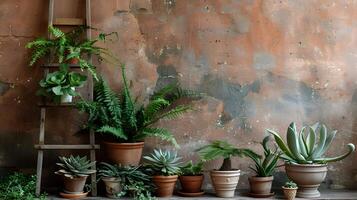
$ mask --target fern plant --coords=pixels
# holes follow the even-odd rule
[[[88,61],[86,56],[91,55],[97,55],[101,60],[106,57],[114,58],[108,50],[104,48],[98,46],[95,44],[99,41],[105,41],[107,36],[117,33],[113,32],[108,34],[100,33],[98,37],[92,40],[85,39],[83,40],[80,39],[81,34],[90,27],[80,26],[72,31],[67,33],[64,32],[59,29],[49,25],[48,30],[51,36],[51,39],[38,38],[31,42],[27,43],[26,48],[33,49],[29,65],[31,66],[35,64],[38,60],[46,56],[50,56],[51,52],[56,59],[59,64],[67,62],[72,59],[77,59],[82,70],[87,69],[97,80],[97,76],[94,65],[89,62]]]
[[[228,171],[232,170],[231,157],[236,156],[253,156],[260,157],[260,156],[249,149],[243,149],[237,148],[231,144],[225,141],[213,141],[212,143],[204,146],[196,150],[199,154],[202,160],[205,161],[216,160],[214,159],[223,158],[223,164],[222,164],[219,170],[222,171]]]
[[[121,65],[122,69],[123,89],[120,95],[117,95],[108,85],[103,79],[98,80],[94,87],[94,101],[81,101],[76,105],[80,111],[88,113],[88,128],[94,129],[97,132],[110,137],[110,139],[119,142],[133,142],[142,141],[147,137],[157,137],[170,142],[176,146],[178,145],[175,139],[170,131],[164,128],[152,126],[161,119],[173,119],[178,117],[187,111],[191,110],[191,106],[183,104],[174,104],[179,98],[186,97],[196,98],[200,95],[192,91],[182,89],[177,85],[171,85],[164,88],[154,94],[147,105],[140,104],[134,100],[130,92],[128,83],[126,79],[125,70],[125,66]]]

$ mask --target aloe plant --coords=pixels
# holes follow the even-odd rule
[[[71,155],[70,157],[59,157],[60,163],[56,163],[61,169],[55,172],[57,174],[65,176],[70,178],[81,177],[87,176],[91,174],[96,173],[96,170],[90,169],[95,165],[96,161],[92,162],[88,160],[86,156],[82,157],[78,156],[75,157]]]
[[[329,132],[324,124],[317,123],[311,126],[304,126],[299,133],[294,122],[289,125],[287,132],[287,143],[284,142],[280,135],[276,132],[272,130],[267,129],[268,132],[273,135],[277,144],[284,154],[280,157],[288,162],[298,164],[325,164],[329,162],[333,162],[341,160],[345,158],[351,154],[355,149],[355,145],[351,143],[347,144],[348,150],[347,152],[339,156],[330,158],[324,157],[325,152],[326,152],[333,140],[337,132],[336,130],[331,131]]]
[[[257,154],[247,154],[247,156],[253,160],[255,164],[255,167],[250,167],[257,175],[257,177],[267,177],[272,176],[274,172],[277,165],[277,163],[281,154],[276,147],[275,150],[271,150],[268,145],[269,140],[271,136],[266,136],[261,143],[262,146],[264,150],[264,158],[256,155]]]

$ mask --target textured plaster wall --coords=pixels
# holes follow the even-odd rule
[[[198,110],[185,115],[181,119],[160,124],[172,130],[181,146],[179,153],[186,159],[197,159],[194,149],[215,139],[225,139],[240,147],[249,147],[260,152],[260,146],[255,143],[263,138],[265,128],[272,128],[284,133],[289,123],[294,120],[300,125],[317,121],[326,122],[330,128],[340,130],[327,155],[339,154],[343,151],[342,146],[350,142],[357,143],[357,23],[357,2],[352,0],[132,0],[92,0],[93,26],[106,31],[118,31],[118,40],[107,45],[127,66],[128,77],[133,83],[133,90],[143,102],[157,88],[168,83],[178,81],[185,87],[206,93],[207,97],[194,103]],[[35,151],[31,148],[38,138],[40,112],[35,103],[39,100],[35,95],[38,80],[42,77],[42,70],[37,67],[27,68],[29,52],[24,49],[25,43],[37,37],[46,35],[48,4],[46,0],[1,0],[0,5],[0,162],[1,168],[14,167],[30,170],[35,166]],[[82,124],[83,117],[71,110],[51,110],[48,117],[46,141],[60,143],[86,143],[85,136],[74,135]],[[329,165],[329,171],[325,186],[331,188],[357,188],[357,154],[345,160]],[[57,2],[56,17],[81,17],[82,0],[62,0]],[[119,67],[101,64],[99,70],[117,90],[121,84]],[[248,188],[247,177],[253,173],[248,170],[249,163],[248,159],[238,158],[234,160],[234,166],[243,170],[240,187]],[[165,148],[172,148],[156,139],[148,139],[146,147],[146,153],[158,144]],[[60,152],[46,152],[46,166],[51,166]],[[218,167],[220,161],[207,163],[206,170]],[[283,172],[277,172],[277,183],[284,181]]]

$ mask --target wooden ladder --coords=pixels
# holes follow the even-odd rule
[[[95,156],[96,150],[100,148],[100,146],[95,144],[95,138],[94,131],[91,130],[89,133],[90,144],[71,145],[57,144],[45,144],[45,131],[46,113],[46,109],[51,108],[62,107],[73,107],[75,104],[62,104],[58,105],[52,104],[46,104],[44,100],[44,104],[40,104],[41,113],[40,124],[39,140],[39,144],[35,144],[34,147],[38,150],[37,167],[36,194],[38,196],[41,192],[41,181],[43,162],[43,156],[45,150],[90,150],[90,159],[92,162],[96,160]],[[49,0],[49,8],[48,25],[59,26],[75,26],[82,25],[91,26],[91,11],[90,0],[85,0],[86,6],[85,8],[86,12],[86,19],[84,20],[80,18],[54,18],[54,10],[55,0]],[[87,74],[88,99],[93,101],[93,77],[88,71]],[[44,77],[49,73],[50,69],[58,69],[60,64],[54,63],[49,63],[41,66],[44,68]],[[91,174],[91,190],[92,196],[97,196],[96,174]],[[86,33],[87,39],[91,39],[91,30],[87,28]],[[74,64],[70,64],[69,67],[72,68],[79,68],[79,65]],[[92,60],[91,56],[88,57],[90,63]],[[50,33],[48,33],[48,37],[51,37]],[[97,169],[94,165],[93,170]]]

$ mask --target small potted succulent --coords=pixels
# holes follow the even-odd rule
[[[190,196],[190,197],[203,195],[204,193],[201,189],[204,178],[203,171],[203,163],[204,162],[200,161],[194,165],[192,161],[189,161],[187,164],[182,167],[181,168],[181,172],[179,178],[179,180],[181,184],[182,191],[177,192],[182,196]]]
[[[97,171],[92,169],[95,165],[95,162],[90,162],[92,161],[88,160],[86,156],[82,157],[78,156],[75,157],[71,155],[70,157],[59,157],[60,162],[55,164],[57,164],[61,169],[60,169],[54,173],[62,176],[64,180],[64,193],[73,195],[73,197],[81,197],[87,194],[83,191],[88,176],[91,174],[95,173]]]
[[[286,199],[291,200],[295,199],[296,194],[297,192],[297,188],[298,190],[297,184],[292,181],[288,181],[288,183],[287,181],[283,187],[282,185],[283,192]]]
[[[278,133],[272,130],[266,130],[274,136],[276,142],[281,150],[284,154],[280,157],[285,161],[285,169],[288,177],[296,183],[299,187],[297,194],[298,197],[309,198],[319,197],[321,193],[317,190],[321,183],[325,179],[327,172],[327,165],[329,162],[333,162],[341,160],[345,158],[355,150],[355,145],[351,143],[347,144],[348,151],[342,155],[331,158],[324,157],[324,154],[332,142],[336,134],[336,130],[329,132],[324,124],[317,123],[311,126],[304,126],[299,133],[294,122],[293,122],[288,126],[287,137],[287,145]]]
[[[274,151],[269,148],[268,144],[270,136],[266,136],[263,140],[261,144],[264,150],[264,159],[260,156],[256,156],[256,154],[247,154],[247,156],[253,160],[255,165],[254,167],[250,167],[256,174],[256,176],[249,177],[250,189],[251,189],[250,194],[251,196],[259,198],[263,198],[268,197],[274,195],[274,193],[271,193],[271,190],[273,178],[273,174],[277,165],[279,158],[280,154],[276,147]]]
[[[68,67],[66,64],[62,64],[60,70],[47,74],[45,78],[40,81],[40,88],[37,93],[39,95],[48,97],[56,103],[72,103],[72,97],[78,95],[75,89],[83,86],[87,78],[86,76],[79,73],[73,72],[68,71]]]
[[[107,197],[114,198],[119,198],[125,196],[133,197],[135,199],[148,199],[146,200],[152,199],[152,193],[154,189],[154,185],[152,183],[149,175],[139,166],[125,166],[113,165],[106,163],[100,163],[98,174],[101,180],[105,183],[106,189],[106,193]]]
[[[123,89],[121,95],[117,95],[104,80],[100,79],[95,85],[94,90],[94,101],[82,101],[77,104],[80,111],[88,113],[88,128],[94,129],[98,133],[102,133],[105,141],[103,146],[106,153],[107,158],[111,161],[119,165],[126,165],[137,166],[140,162],[145,138],[150,137],[156,137],[169,142],[178,147],[178,145],[172,133],[167,129],[160,127],[152,126],[160,120],[164,120],[173,119],[178,117],[191,109],[191,106],[175,101],[184,97],[197,97],[193,92],[181,89],[178,85],[170,85],[159,90],[152,95],[147,105],[138,103],[131,95],[128,82],[126,78],[124,64],[122,70]]]
[[[152,180],[156,187],[156,196],[161,197],[171,197],[173,193],[178,177],[178,174],[180,174],[181,161],[181,157],[178,157],[177,152],[163,150],[159,149],[157,150],[155,149],[153,153],[148,156],[144,156],[145,166],[152,170],[153,175]]]
[[[224,141],[215,141],[210,144],[202,147],[197,150],[203,161],[216,160],[214,159],[223,158],[223,163],[220,169],[210,171],[211,178],[217,197],[233,197],[235,192],[236,187],[238,183],[240,174],[240,170],[232,168],[231,159],[234,156],[241,156],[254,155],[260,157],[252,151],[248,149],[241,149],[237,148],[230,144]]]

